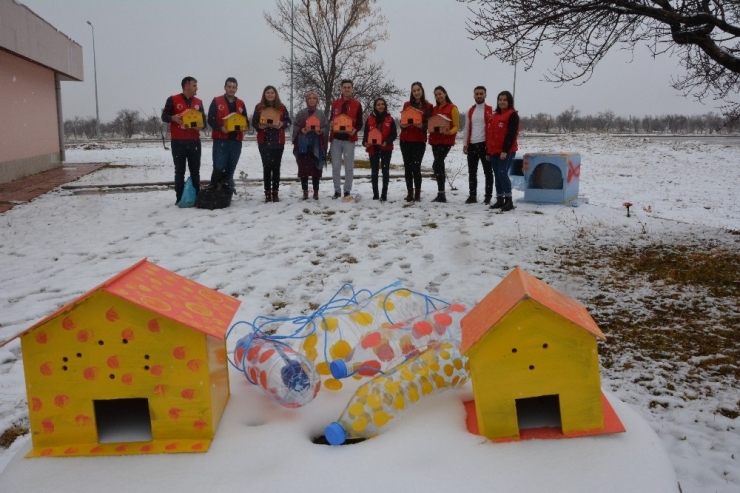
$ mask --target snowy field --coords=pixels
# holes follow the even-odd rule
[[[388,203],[373,202],[369,179],[357,179],[353,192],[363,196],[357,204],[331,200],[332,184],[323,180],[319,201],[302,201],[299,183],[282,184],[279,203],[263,204],[262,183],[236,181],[239,195],[226,210],[177,209],[173,189],[109,189],[102,193],[95,186],[171,181],[173,172],[170,152],[158,144],[111,145],[108,149],[67,150],[67,167],[82,162],[108,162],[112,165],[73,183],[93,187],[85,190],[56,190],[0,215],[0,341],[8,338],[142,258],[242,300],[236,320],[311,313],[309,306],[324,303],[345,283],[375,291],[397,280],[410,288],[452,301],[476,304],[516,265],[578,300],[593,295],[594,285],[552,271],[549,267],[559,246],[579,241],[584,232],[608,245],[648,241],[712,240],[737,251],[740,214],[736,190],[740,182],[740,147],[735,143],[659,140],[583,135],[521,138],[520,152],[580,152],[582,159],[580,194],[590,202],[577,208],[516,202],[523,192],[514,191],[516,210],[503,214],[490,212],[484,204],[465,205],[468,176],[460,142],[449,155],[446,166],[458,191],[448,191],[448,204],[431,203],[437,183],[424,179],[421,203],[406,204],[403,179],[391,180]],[[707,383],[713,390],[694,400],[666,399],[666,407],[649,405],[655,399],[638,381],[658,363],[641,361],[627,371],[602,370],[602,387],[622,402],[630,423],[639,429],[641,416],[661,439],[683,492],[740,492],[740,423],[714,412],[720,407],[738,407],[738,382]],[[214,450],[223,434],[229,467],[242,468],[242,460],[261,460],[255,448],[276,461],[260,465],[266,476],[289,473],[313,445],[307,439],[290,447],[290,433],[315,436],[340,413],[352,393],[346,388],[334,393],[322,391],[315,402],[297,412],[274,408],[238,374],[232,374],[232,399],[226,411],[233,421],[259,435],[260,445],[238,437],[239,429],[221,426],[214,442]],[[526,473],[529,491],[618,491],[613,485],[630,484],[630,491],[655,491],[665,485],[652,482],[657,471],[636,472],[610,454],[601,437],[542,443],[513,444],[484,457],[509,467],[506,457],[530,457],[542,474]],[[404,441],[384,491],[449,491],[450,481],[414,480],[426,466],[445,468],[445,461],[424,463],[434,446],[442,456],[460,444],[460,425],[441,427],[438,420],[447,413],[458,419],[460,395],[450,393],[421,404],[381,437],[349,448],[359,474],[383,474],[362,462],[378,460],[394,433]],[[0,349],[0,432],[27,415],[20,346],[17,340]],[[306,487],[321,485],[317,478],[352,463],[324,449],[307,459]],[[486,468],[483,462],[460,471],[465,462],[450,459],[449,475],[463,474],[459,486],[470,491],[482,491],[474,476]],[[256,143],[246,142],[237,172],[245,171],[250,179],[262,176]],[[553,464],[567,460],[586,460],[574,484],[559,483]],[[27,436],[0,453],[0,487],[17,460],[8,466],[15,452],[29,446]],[[36,459],[53,463],[50,470],[66,479],[75,478],[74,460]],[[618,480],[604,476],[595,456],[637,476]],[[282,177],[294,177],[296,169],[292,154],[285,152]],[[202,175],[206,180],[211,174],[210,144],[204,145]],[[225,480],[208,486],[249,486],[251,479]],[[276,482],[253,491],[286,491],[290,483]],[[495,491],[513,491],[522,484],[506,478]],[[118,458],[116,464],[139,467],[144,458]],[[119,491],[98,483],[75,491]],[[153,482],[138,491],[169,491],[165,485]],[[395,150],[392,162],[402,174],[400,151]],[[200,468],[195,455],[187,464],[174,467]],[[478,447],[480,440],[471,436],[463,447]],[[423,167],[430,171],[432,156],[428,148]],[[479,198],[483,196],[483,174],[479,171]],[[652,450],[635,450],[633,461]],[[630,219],[621,204],[632,202]],[[272,437],[289,449],[276,450]],[[486,490],[495,487],[495,478],[487,479]],[[259,420],[270,420],[270,426],[255,427]],[[425,433],[417,444],[414,433]]]

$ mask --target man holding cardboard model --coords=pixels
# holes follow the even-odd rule
[[[362,116],[363,112],[361,103],[352,97],[353,93],[353,81],[345,79],[341,83],[341,89],[342,97],[332,102],[331,133],[330,137],[331,147],[330,153],[331,157],[334,187],[335,191],[333,198],[337,200],[341,195],[341,165],[344,160],[345,171],[344,197],[349,198],[351,193],[353,178],[355,144],[358,139],[358,132],[363,128]]]

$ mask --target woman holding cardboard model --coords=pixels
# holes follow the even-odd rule
[[[426,99],[424,88],[420,82],[414,82],[411,87],[411,92],[409,101],[404,102],[400,123],[401,128],[400,139],[400,147],[403,158],[407,191],[406,201],[420,201],[420,192],[422,179],[421,174],[421,164],[425,151],[427,139],[427,121],[432,114],[433,106]]]
[[[371,169],[371,179],[373,191],[373,200],[386,201],[389,181],[389,168],[393,147],[393,142],[398,135],[394,118],[388,113],[386,101],[382,98],[377,98],[373,105],[373,111],[367,118],[364,129],[362,142],[368,152]],[[379,167],[381,168],[383,177],[381,193],[378,197],[378,183]]]
[[[508,91],[502,91],[497,98],[497,106],[486,132],[487,157],[491,165],[495,179],[496,201],[490,208],[505,211],[509,211],[514,208],[513,204],[511,184],[508,171],[518,149],[517,139],[519,130],[519,120],[518,113],[515,109],[513,95]]]
[[[438,184],[438,195],[432,202],[446,202],[445,191],[445,159],[451,148],[455,143],[456,134],[459,127],[459,115],[457,107],[453,104],[442,86],[438,86],[433,90],[436,103],[432,111],[432,115],[428,121],[429,139],[434,158],[433,169]]]
[[[286,108],[282,103],[274,86],[266,86],[260,102],[256,105],[252,118],[252,123],[257,130],[257,139],[259,152],[262,160],[265,197],[265,202],[279,202],[278,194],[281,164],[285,141],[285,129],[291,125],[291,119]]]
[[[323,169],[326,164],[326,150],[328,142],[329,128],[329,123],[323,111],[317,108],[319,100],[318,94],[312,90],[304,94],[307,107],[299,111],[295,118],[292,139],[294,146],[294,153],[298,167],[298,175],[301,181],[304,200],[308,199],[308,179],[312,178],[313,190],[313,196],[314,200],[319,200],[319,184]]]

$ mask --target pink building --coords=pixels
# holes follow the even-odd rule
[[[83,64],[82,47],[16,0],[0,0],[0,98],[4,124],[0,134],[0,184],[60,166],[64,160],[63,125],[60,81],[83,81]]]

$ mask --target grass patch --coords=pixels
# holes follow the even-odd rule
[[[16,439],[20,437],[29,433],[29,429],[27,425],[21,422],[15,422],[7,429],[0,434],[0,447],[7,449]]]
[[[369,160],[359,159],[355,159],[354,164],[354,168],[357,169],[371,169],[370,161]]]

